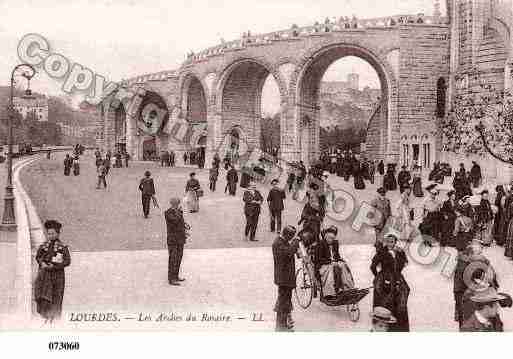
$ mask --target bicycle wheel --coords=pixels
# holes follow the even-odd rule
[[[312,280],[308,272],[304,271],[304,267],[299,267],[296,272],[296,287],[294,291],[296,299],[299,305],[304,309],[308,308],[312,301],[313,295],[313,287]]]
[[[350,319],[352,322],[356,322],[359,320],[360,316],[360,310],[358,304],[349,304],[351,305],[347,305],[347,310],[349,314],[350,318]]]

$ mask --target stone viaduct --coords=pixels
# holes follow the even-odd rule
[[[356,56],[368,62],[376,71],[381,82],[382,96],[368,126],[366,148],[369,157],[395,163],[408,161],[414,152],[417,159],[427,159],[426,167],[433,162],[440,144],[436,133],[437,103],[445,102],[445,89],[450,82],[450,22],[436,10],[434,16],[406,15],[375,19],[346,19],[303,27],[294,26],[286,30],[260,35],[246,34],[236,41],[226,42],[194,54],[189,54],[179,69],[140,76],[122,82],[123,86],[140,93],[140,100],[135,108],[127,109],[122,105],[102,104],[98,121],[98,144],[101,148],[113,150],[118,143],[124,144],[134,159],[142,159],[145,146],[153,144],[156,151],[173,150],[181,161],[181,153],[204,147],[207,167],[215,151],[222,157],[235,147],[239,152],[259,147],[262,88],[267,77],[271,74],[278,84],[281,107],[280,157],[286,160],[303,160],[307,165],[319,157],[319,86],[324,73],[333,62],[346,56]],[[419,138],[418,147],[403,148],[402,138],[410,138],[414,135]]]

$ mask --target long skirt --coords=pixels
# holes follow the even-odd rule
[[[188,191],[186,195],[186,203],[187,209],[191,212],[195,212],[199,210],[199,200],[197,196],[196,191]]]
[[[493,231],[492,229],[493,236],[497,244],[501,246],[504,245],[505,238],[504,223],[505,220],[503,211],[498,211],[498,212],[495,216],[493,224]]]
[[[480,241],[482,241],[483,245],[487,246],[491,245],[492,241],[492,233],[493,223],[494,222],[490,221],[489,222],[482,224],[480,229],[478,230],[477,237]]]
[[[76,176],[80,174],[80,169],[79,165],[73,165],[73,174]]]
[[[345,262],[341,261],[326,265],[322,265],[319,270],[320,277],[322,282],[323,296],[333,296],[341,291],[350,289],[354,288],[354,279],[348,265]]]
[[[362,176],[360,175],[355,175],[354,178],[354,188],[358,190],[366,189],[365,188],[365,184]]]
[[[428,242],[436,241],[440,241],[440,233],[442,229],[441,227],[440,214],[439,212],[429,212],[419,226],[419,230],[423,236],[424,240]]]
[[[383,186],[385,190],[389,191],[393,191],[397,189],[397,182],[394,175],[391,173],[386,173],[383,179]]]
[[[443,246],[449,246],[454,247],[454,238],[453,234],[455,221],[454,218],[448,218],[447,220],[443,219],[441,223],[442,228],[441,229],[441,235],[440,244]]]
[[[409,320],[407,304],[410,290],[409,286],[402,275],[395,279],[391,279],[390,277],[384,275],[384,272],[380,272],[374,279],[374,284],[373,307],[381,306],[389,309],[397,320],[397,322],[390,326],[390,331],[399,332],[405,332],[409,331]]]
[[[468,232],[460,232],[456,235],[455,242],[455,246],[457,250],[461,252],[462,251],[466,249],[468,245],[472,242],[473,236],[472,230]]]
[[[513,259],[513,219],[511,220],[510,220],[508,225],[508,229],[505,242],[505,256],[509,258]]]
[[[70,174],[71,167],[67,166],[65,166],[64,169],[64,174],[65,176],[69,176]]]
[[[413,194],[417,197],[423,197],[424,195],[422,187],[422,182],[420,177],[415,177],[413,180]]]
[[[65,275],[64,270],[44,270],[40,269],[36,278],[34,289],[35,298],[37,305],[37,311],[44,319],[54,319],[60,317],[62,310],[62,306],[65,284]]]

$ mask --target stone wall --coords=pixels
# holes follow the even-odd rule
[[[428,25],[421,27],[401,27],[401,39],[399,73],[399,103],[398,107],[400,123],[400,135],[410,141],[414,138],[415,143],[420,145],[420,159],[424,159],[423,149],[424,144],[429,144],[429,150],[432,164],[434,162],[436,154],[439,150],[436,110],[437,104],[437,82],[441,77],[449,84],[450,58],[449,54],[450,30],[446,25]],[[401,163],[404,159],[402,153]],[[425,142],[421,142],[423,137]]]

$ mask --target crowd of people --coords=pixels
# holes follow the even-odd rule
[[[278,296],[274,309],[276,313],[276,331],[293,331],[292,306],[292,293],[296,285],[296,255],[304,248],[311,257],[313,265],[313,279],[321,289],[321,301],[327,303],[345,291],[354,288],[352,274],[339,249],[338,227],[328,225],[325,221],[332,194],[328,181],[329,174],[335,174],[347,181],[353,175],[355,189],[365,188],[364,178],[374,184],[376,170],[382,177],[382,183],[371,205],[379,215],[374,227],[376,236],[375,252],[368,265],[374,277],[373,286],[372,315],[373,331],[409,331],[408,299],[411,289],[402,273],[409,260],[398,241],[410,241],[419,232],[426,245],[454,246],[458,252],[457,265],[454,281],[455,320],[459,323],[460,331],[503,331],[497,306],[511,306],[511,296],[499,292],[499,282],[492,265],[483,252],[483,247],[495,245],[504,246],[506,257],[513,259],[513,183],[507,190],[502,186],[497,186],[493,204],[486,189],[473,193],[482,183],[482,175],[478,164],[474,162],[469,172],[462,163],[453,178],[453,190],[448,191],[446,201],[439,201],[438,185],[447,174],[447,167],[437,163],[430,175],[435,182],[423,189],[420,167],[413,167],[413,176],[405,165],[396,176],[394,163],[385,165],[383,161],[373,161],[349,152],[326,158],[308,170],[302,161],[290,164],[285,188],[280,187],[279,179],[273,179],[266,197],[257,186],[259,171],[238,171],[231,163],[226,166],[226,194],[235,197],[237,186],[244,188],[242,199],[246,222],[242,239],[255,242],[262,205],[266,202],[269,209],[270,225],[269,232],[278,234],[272,246],[274,265],[274,281],[278,288]],[[49,240],[41,247],[37,258],[40,268],[36,290],[40,313],[50,319],[61,313],[64,269],[70,262],[66,246],[57,240],[61,225],[54,222],[45,223]],[[191,172],[185,186],[183,199],[173,197],[165,214],[169,255],[168,278],[170,285],[180,285],[185,279],[179,276],[185,241],[191,228],[184,220],[183,212],[196,213],[200,210],[199,202],[204,193],[195,172]],[[306,191],[305,202],[296,226],[283,223],[282,214],[286,209],[286,193],[296,199],[298,191]],[[151,201],[157,208],[155,184],[148,170],[139,184],[144,218],[149,216]],[[105,186],[112,159],[111,151],[107,151],[104,159],[98,148],[95,152],[99,188]],[[209,191],[215,192],[221,164],[221,158],[215,154],[209,174]],[[423,197],[420,223],[414,225],[416,218],[411,196]],[[396,206],[394,216],[387,191],[400,191],[400,199]],[[115,153],[114,167],[122,167],[122,152]],[[469,278],[466,271],[477,263],[481,263]],[[70,159],[67,154],[65,162],[65,172]],[[472,199],[478,195],[479,199],[477,203]],[[128,168],[128,155],[125,164]]]
[[[505,248],[505,256],[513,259],[513,183],[508,194],[502,186],[497,186],[495,204],[491,203],[489,190],[472,191],[482,185],[481,168],[474,161],[471,170],[466,172],[464,164],[460,164],[458,171],[454,173],[453,184],[454,189],[448,191],[446,200],[442,202],[438,198],[440,192],[437,186],[450,171],[445,164],[436,163],[429,179],[435,182],[423,189],[420,167],[415,166],[413,176],[404,165],[395,177],[395,165],[389,163],[383,177],[383,185],[378,188],[376,197],[371,203],[380,219],[375,224],[376,242],[376,253],[372,259],[370,268],[375,277],[373,284],[373,324],[377,325],[376,331],[384,329],[391,331],[409,331],[408,306],[410,287],[401,273],[409,261],[403,250],[397,245],[398,241],[411,241],[419,232],[425,245],[429,246],[438,245],[455,247],[458,253],[456,274],[454,280],[455,317],[461,331],[503,331],[497,307],[511,307],[511,296],[498,292],[499,284],[492,265],[483,253],[483,247],[490,247],[493,242]],[[315,247],[319,246],[326,234],[323,226],[330,191],[318,189],[325,187],[330,170],[347,181],[351,175],[355,178],[355,189],[361,186],[359,177],[372,178],[373,168],[372,161],[361,160],[355,155],[347,153],[329,160],[324,159],[318,169],[312,168],[307,173],[300,163],[293,166],[288,177],[288,191],[297,190],[303,183],[307,190],[307,202],[303,209],[299,223],[302,227],[296,239],[288,238],[295,229],[289,227],[287,233],[283,233],[273,249],[275,253],[275,282],[278,287],[278,300],[275,307],[277,314],[277,330],[292,330],[290,317],[291,305],[286,287],[291,292],[296,285],[290,277],[292,253],[297,253],[298,242],[309,243]],[[415,224],[415,210],[412,206],[411,196],[424,197],[424,192],[428,193],[421,206],[422,212],[419,225]],[[333,278],[339,278],[339,282],[328,283],[336,295],[338,289],[343,288],[344,276],[336,266],[332,266]],[[392,206],[385,193],[400,190],[400,199],[395,207],[395,216],[392,215]],[[471,270],[471,284],[462,274],[477,263],[480,270]],[[339,257],[338,251],[331,251],[331,262],[336,263]],[[288,277],[279,262],[282,256],[281,261],[288,261]],[[378,173],[384,173],[384,165],[382,161],[377,163]],[[287,253],[284,242],[290,245]]]

